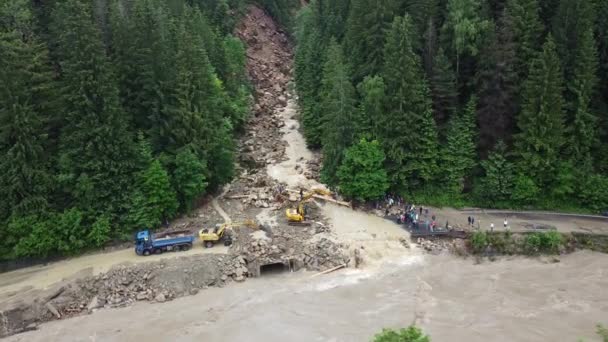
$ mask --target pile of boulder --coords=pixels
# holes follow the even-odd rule
[[[212,286],[222,286],[231,281],[243,281],[249,275],[245,258],[234,255],[201,254],[193,256],[162,260],[157,262],[149,262],[116,266],[107,272],[62,283],[42,293],[32,295],[33,301],[22,301],[12,304],[4,310],[5,320],[0,323],[0,337],[33,328],[39,323],[55,319],[60,319],[95,311],[102,308],[112,308],[128,306],[138,301],[163,302],[183,296],[196,294],[199,290]]]
[[[220,278],[223,282],[225,282],[231,279],[235,281],[240,282],[245,281],[245,278],[249,276],[249,273],[246,260],[242,256],[238,256],[233,258],[229,258],[225,261],[222,274]]]
[[[302,260],[307,270],[321,271],[333,268],[342,265],[348,265],[350,258],[345,252],[348,247],[340,243],[337,243],[325,237],[321,237],[319,238],[311,239],[304,247]]]
[[[306,163],[307,167],[306,166],[306,171],[304,171],[304,176],[308,179],[320,180],[321,161],[318,157],[307,161]]]

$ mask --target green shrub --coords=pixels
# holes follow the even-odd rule
[[[601,337],[603,342],[608,342],[608,328],[605,328],[603,325],[599,324],[597,326],[597,334]]]
[[[110,219],[105,215],[100,217],[93,223],[87,237],[89,244],[95,247],[100,247],[109,240],[111,230]]]
[[[541,234],[539,233],[534,233],[529,235],[524,239],[524,243],[523,248],[525,253],[531,254],[535,254],[539,253],[541,246],[542,241]]]
[[[473,235],[471,239],[471,243],[473,250],[474,253],[479,253],[483,252],[488,244],[488,234],[485,232],[476,231]]]
[[[552,253],[559,253],[559,248],[562,244],[563,239],[561,234],[556,231],[548,231],[550,232],[541,233],[540,236],[541,241],[540,242],[540,247],[543,252]]]
[[[381,333],[374,336],[373,342],[430,342],[430,337],[424,334],[421,329],[417,327],[412,325],[406,329],[401,329],[397,331],[390,329],[383,329]]]
[[[529,205],[534,203],[537,201],[540,190],[538,186],[534,182],[534,180],[527,176],[520,174],[515,179],[514,189],[512,198],[521,205]]]
[[[488,240],[488,244],[492,247],[494,251],[501,253],[505,253],[507,242],[505,239],[504,234],[499,233],[496,233],[492,234],[487,234]]]

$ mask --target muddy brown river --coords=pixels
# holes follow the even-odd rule
[[[291,273],[267,276],[224,288],[211,288],[196,295],[161,304],[140,304],[122,309],[100,311],[92,315],[44,324],[40,330],[9,337],[6,341],[281,341],[367,341],[383,327],[403,327],[415,322],[431,335],[433,341],[571,341],[599,341],[594,334],[596,323],[608,323],[608,255],[584,252],[561,257],[560,263],[548,263],[534,259],[515,258],[477,264],[472,259],[412,254],[363,270],[350,269],[313,278],[310,273]]]

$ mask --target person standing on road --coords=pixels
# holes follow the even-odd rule
[[[418,214],[422,215],[423,211],[423,207],[421,206],[419,209],[419,210],[420,213]]]
[[[508,222],[506,217],[504,220],[504,227],[506,230],[508,226]]]
[[[472,217],[470,216],[468,216],[468,226],[471,226],[472,222]]]
[[[490,226],[490,231],[493,232],[494,226],[494,225],[492,222]]]

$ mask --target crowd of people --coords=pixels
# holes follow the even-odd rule
[[[436,216],[433,214],[429,215],[429,209],[422,206],[417,206],[413,204],[406,203],[402,197],[391,194],[387,194],[384,198],[385,214],[387,217],[391,212],[395,213],[394,207],[401,208],[404,209],[398,211],[397,223],[402,224],[410,224],[413,229],[427,229],[434,232],[437,229],[442,229],[438,225]],[[477,222],[477,228],[481,229],[481,221],[476,219],[474,216],[468,216],[468,226],[474,228],[476,227],[475,223]],[[508,221],[505,217],[503,224],[504,229],[509,229]],[[380,209],[383,201],[378,201],[376,204],[376,209]],[[490,223],[489,230],[494,231],[494,223]],[[445,225],[445,229],[449,229],[449,223],[446,219]]]

